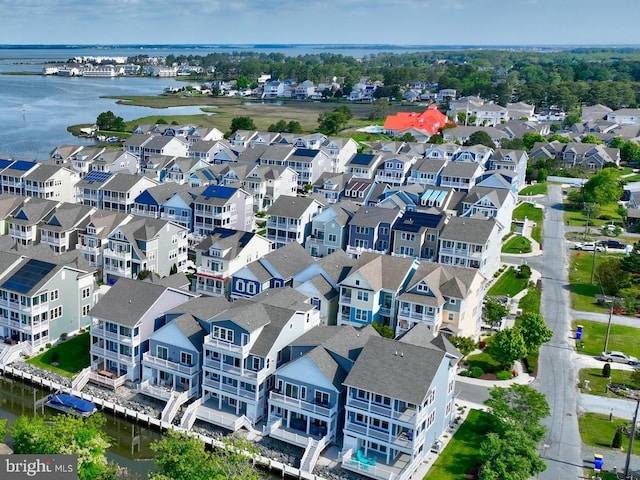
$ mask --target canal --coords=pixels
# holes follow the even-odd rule
[[[155,470],[154,454],[150,447],[151,443],[162,438],[162,434],[154,429],[125,419],[105,410],[100,413],[106,418],[104,430],[111,440],[111,446],[107,454],[108,459],[127,469],[132,476],[132,478],[148,479],[148,472]],[[33,416],[39,414],[43,414],[47,416],[58,414],[47,407],[36,407],[37,402],[47,396],[50,392],[18,379],[0,376],[0,419],[7,419],[9,424],[19,416]],[[261,475],[262,479],[272,479],[283,477],[262,470]]]

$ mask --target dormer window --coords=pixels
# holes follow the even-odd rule
[[[209,255],[215,257],[222,257],[222,251],[219,249],[218,248],[210,247],[209,251]]]
[[[221,327],[214,326],[212,332],[212,336],[217,339],[225,341],[233,344],[233,334],[234,334],[233,330]]]
[[[416,288],[417,290],[418,291],[422,293],[431,293],[429,286],[423,282],[421,283],[419,283]]]

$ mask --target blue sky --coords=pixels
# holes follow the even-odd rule
[[[547,45],[551,44],[606,45],[640,44],[640,0],[274,0],[0,0],[0,44],[122,44],[135,43],[154,44],[181,43],[234,44],[249,43],[331,43],[421,45]]]

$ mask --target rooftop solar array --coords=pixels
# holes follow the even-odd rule
[[[216,198],[229,199],[237,190],[236,188],[214,185],[210,185],[203,191],[202,195],[206,198]]]
[[[96,182],[100,183],[104,182],[112,176],[112,172],[102,171],[93,170],[87,174],[83,179],[86,183],[91,184],[96,183]]]
[[[16,272],[2,284],[2,288],[25,294],[27,293],[53,270],[57,266],[54,264],[34,259],[30,259]]]
[[[13,161],[9,159],[0,159],[0,169],[3,169],[9,166]]]
[[[297,148],[294,153],[295,155],[305,157],[311,157],[311,158],[315,157],[319,154],[318,150],[309,149],[305,148]]]
[[[17,161],[13,162],[10,166],[10,169],[13,169],[23,171],[27,171],[34,167],[37,163],[37,162],[23,160],[21,161]]]
[[[374,155],[370,154],[364,154],[360,153],[360,154],[353,155],[355,156],[349,161],[350,164],[359,165],[369,165],[372,161],[374,159]]]
[[[430,228],[434,228],[438,226],[443,216],[442,214],[429,214],[421,212],[407,212],[402,218],[397,221],[394,228],[400,231],[413,232],[418,232],[422,227]]]

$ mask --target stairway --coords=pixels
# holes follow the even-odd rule
[[[308,472],[312,472],[318,459],[320,454],[324,449],[326,445],[326,436],[317,440],[310,438],[308,444],[302,457],[301,462],[300,470]]]
[[[171,396],[164,408],[161,415],[161,421],[168,423],[172,423],[177,413],[179,408],[188,400],[188,392],[179,393],[176,391],[172,391]]]

